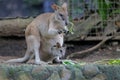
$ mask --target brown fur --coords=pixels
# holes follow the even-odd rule
[[[51,47],[55,45],[56,45],[57,41],[62,47],[64,40],[64,33],[68,32],[68,30],[66,26],[69,23],[68,18],[67,5],[65,2],[62,6],[52,5],[52,8],[56,11],[53,13],[45,13],[40,15],[31,22],[27,27],[25,33],[26,41],[27,45],[27,49],[24,57],[22,58],[8,60],[7,62],[25,62],[29,59],[32,54],[31,54],[32,52],[35,56],[35,64],[41,64],[41,60],[44,61],[48,61],[53,58],[54,58],[54,56],[51,50]],[[59,59],[59,56],[57,56],[57,59]]]

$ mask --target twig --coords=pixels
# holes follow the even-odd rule
[[[67,59],[74,57],[78,57],[82,55],[83,56],[87,55],[85,54],[87,53],[97,49],[100,47],[102,46],[100,45],[102,45],[107,41],[113,38],[114,37],[116,36],[114,34],[113,36],[105,37],[101,42],[94,46],[86,50],[81,51],[73,53],[67,56]]]

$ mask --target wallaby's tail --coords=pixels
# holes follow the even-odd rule
[[[22,57],[24,58],[12,59],[11,59],[7,61],[4,62],[6,63],[22,63],[27,62],[29,58],[28,58]]]
[[[7,63],[23,63],[28,61],[30,57],[30,54],[26,53],[28,54],[25,54],[25,56],[21,58],[15,59],[11,59],[7,61],[4,62]]]

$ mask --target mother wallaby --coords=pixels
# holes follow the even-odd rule
[[[52,47],[55,45],[57,44],[55,43],[60,43],[60,46],[63,46],[64,38],[64,34],[67,33],[68,33],[68,29],[67,26],[69,22],[68,18],[67,3],[63,3],[63,5],[61,6],[57,6],[59,5],[54,4],[50,7],[52,7],[54,11],[53,13],[45,13],[40,15],[33,20],[27,27],[25,33],[26,41],[27,45],[27,49],[24,57],[22,58],[8,60],[7,62],[25,62],[30,58],[31,54],[31,53],[35,54],[35,64],[41,64],[41,60],[44,61],[48,61],[53,57],[54,57],[52,53],[51,48]],[[60,56],[58,56],[57,58],[58,60]]]

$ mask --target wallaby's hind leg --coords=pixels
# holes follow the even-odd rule
[[[26,37],[26,40],[27,40],[27,51],[28,51],[28,53],[26,53],[26,55],[24,56],[24,58],[29,59],[31,55],[30,52],[32,52],[35,55],[35,64],[40,64],[40,56],[39,56],[40,41],[39,38],[37,38],[36,36],[33,35]],[[27,55],[28,54],[28,55]]]
[[[33,53],[35,56],[35,64],[40,64],[40,58],[39,51],[40,43],[36,40],[34,40],[34,45],[33,43],[34,50],[33,48]]]
[[[32,51],[35,56],[35,64],[40,64],[40,58],[39,54],[40,42],[39,38],[38,38],[35,36],[32,35],[26,38],[28,46],[27,44],[27,48],[31,51]],[[28,58],[30,58],[31,54],[30,56],[30,53]]]
[[[40,64],[39,51],[40,44],[39,41],[38,42],[35,36],[28,36],[27,38],[26,36],[27,48],[27,49],[24,57],[16,59],[12,59],[5,62],[10,63],[18,63],[16,62],[20,63],[27,62],[29,59],[31,55],[31,53],[35,54],[35,64]]]

